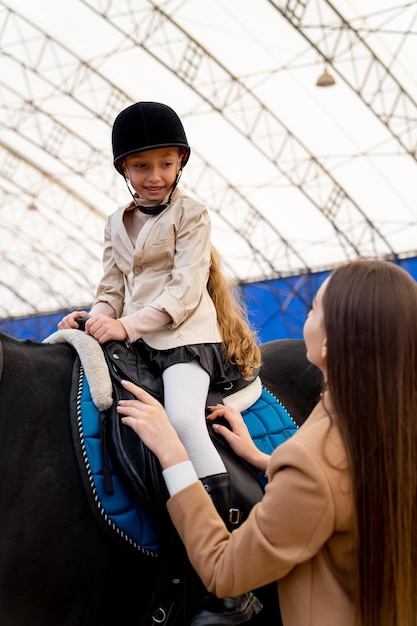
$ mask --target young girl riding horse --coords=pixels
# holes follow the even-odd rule
[[[226,517],[230,506],[230,485],[226,469],[208,434],[205,407],[211,384],[232,384],[242,377],[251,380],[260,364],[260,352],[253,335],[220,270],[217,256],[211,245],[211,223],[206,207],[177,188],[182,171],[190,157],[190,149],[181,120],[169,106],[154,102],[139,102],[121,111],[114,122],[112,136],[114,167],[124,178],[132,198],[130,203],[109,216],[105,230],[104,271],[90,312],[76,311],[64,317],[58,325],[58,329],[77,328],[76,317],[89,316],[84,330],[102,343],[112,340],[129,341],[133,347],[140,342],[146,351],[150,362],[161,372],[164,389],[164,405],[171,421],[188,451],[199,477],[218,508]],[[193,626],[215,623],[236,624],[246,621],[262,607],[253,593],[247,593],[226,603],[221,621],[207,609],[196,616]]]

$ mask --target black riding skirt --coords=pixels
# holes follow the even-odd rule
[[[141,349],[147,352],[150,362],[162,372],[172,365],[180,363],[186,363],[197,360],[203,369],[209,374],[212,384],[219,384],[236,381],[241,378],[241,374],[239,366],[230,362],[227,358],[226,346],[222,343],[213,343],[195,344],[177,347],[165,350],[158,350],[151,347],[140,338],[132,346],[141,343]]]

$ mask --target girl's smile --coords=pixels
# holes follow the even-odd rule
[[[127,156],[124,160],[123,167],[126,178],[130,180],[130,184],[138,196],[140,203],[145,206],[149,206],[162,203],[169,194],[176,180],[181,167],[181,158],[177,147],[167,147],[146,151]]]

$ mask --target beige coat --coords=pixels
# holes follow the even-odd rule
[[[187,548],[192,563],[207,588],[220,597],[234,596],[277,580],[280,604],[284,626],[353,626],[354,620],[353,596],[354,592],[353,568],[352,503],[351,485],[345,451],[338,429],[328,416],[321,401],[305,423],[292,438],[278,447],[272,455],[269,467],[269,480],[263,500],[253,508],[247,521],[229,537],[227,530],[216,515],[211,501],[200,481],[179,492],[168,501],[169,513]]]
[[[213,343],[222,341],[217,322],[216,310],[206,288],[210,268],[211,224],[206,207],[195,200],[184,195],[178,189],[174,192],[172,204],[157,216],[149,216],[139,233],[134,247],[123,222],[124,211],[137,209],[122,207],[109,217],[105,229],[105,246],[103,256],[104,273],[97,290],[97,295],[92,307],[98,303],[106,303],[113,309],[115,318],[121,318],[131,340],[141,337],[154,349],[164,349],[198,343]],[[136,332],[134,313],[147,306],[165,312],[171,317],[173,322],[156,331],[143,335],[139,324]]]

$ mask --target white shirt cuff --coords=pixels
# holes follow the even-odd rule
[[[197,475],[191,461],[186,461],[174,465],[166,469],[162,472],[168,491],[171,497],[191,484],[198,481]]]

